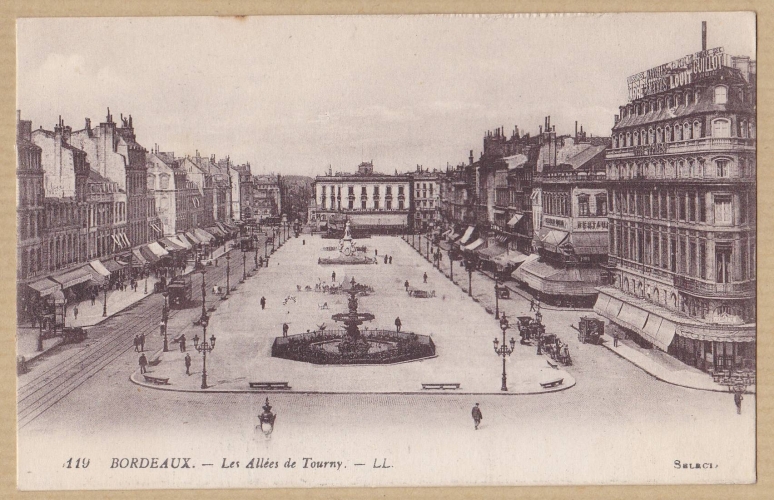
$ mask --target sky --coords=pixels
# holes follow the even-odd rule
[[[755,16],[751,13],[687,13],[673,14],[473,16],[303,16],[227,18],[210,17],[18,19],[17,27],[17,106],[23,118],[51,131],[60,117],[75,130],[83,128],[87,116],[94,125],[105,120],[108,106],[115,120],[131,114],[138,142],[150,151],[157,143],[162,151],[231,157],[237,163],[250,162],[254,173],[322,175],[330,164],[334,171],[353,171],[360,162],[373,160],[375,170],[383,172],[414,170],[418,164],[433,170],[466,161],[471,149],[478,158],[486,131],[503,126],[508,136],[516,124],[520,131],[536,134],[548,114],[558,133],[573,133],[576,119],[592,135],[609,135],[619,105],[627,103],[627,76],[701,50],[701,20],[708,22],[708,48],[722,46],[729,54],[755,57]]]

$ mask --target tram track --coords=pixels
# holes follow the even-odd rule
[[[162,299],[156,295],[150,295],[88,330],[91,333],[106,332],[96,335],[97,341],[76,354],[60,361],[19,387],[17,391],[17,410],[18,428],[23,428],[133,347],[131,340],[136,335],[144,334],[148,338],[157,331]],[[212,284],[225,282],[226,266],[210,267],[206,274],[208,283]],[[170,310],[169,320],[185,314],[192,319],[198,314],[199,306],[186,309]],[[196,296],[196,292],[201,286],[201,276],[197,273],[192,273],[192,294]],[[209,295],[205,303],[206,308],[214,306],[220,298]],[[239,266],[232,266],[229,281],[235,279],[235,275],[241,276]]]

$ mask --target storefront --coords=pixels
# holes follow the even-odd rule
[[[564,267],[548,261],[542,261],[539,255],[533,254],[523,260],[521,265],[510,275],[523,286],[531,290],[539,300],[561,307],[592,307],[597,297],[596,287],[601,284],[601,269],[572,266],[573,267]]]

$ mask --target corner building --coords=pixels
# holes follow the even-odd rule
[[[755,62],[746,57],[730,57],[720,48],[700,52],[629,78],[630,102],[621,108],[612,130],[613,142],[606,158],[610,255],[608,261],[614,284],[600,288],[595,310],[623,332],[646,347],[652,345],[695,367],[708,372],[724,369],[754,368],[756,332],[756,75]],[[660,70],[666,66],[671,70],[665,74]]]

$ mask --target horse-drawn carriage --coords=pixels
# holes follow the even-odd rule
[[[539,343],[540,343],[539,347],[541,351],[549,355],[553,359],[565,365],[572,365],[572,362],[568,346],[563,342],[554,334],[546,334],[540,337]]]
[[[599,319],[587,316],[582,316],[580,320],[578,328],[578,338],[581,343],[601,344],[602,340],[602,336],[604,333],[604,321]]]
[[[434,290],[429,291],[420,289],[412,288],[407,289],[409,296],[417,298],[432,298],[436,295]]]
[[[545,326],[539,321],[529,316],[521,316],[517,318],[518,320],[517,326],[521,339],[521,343],[524,344],[532,340],[539,340],[545,333]]]

